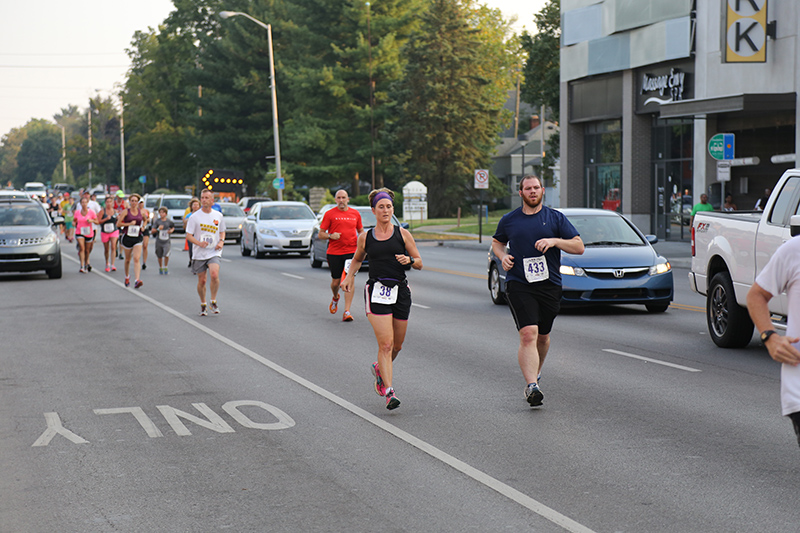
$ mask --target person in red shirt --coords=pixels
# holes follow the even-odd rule
[[[359,211],[348,208],[349,198],[348,193],[344,190],[338,190],[335,195],[336,207],[327,211],[324,215],[320,226],[319,239],[328,239],[327,260],[331,273],[332,280],[330,286],[333,297],[328,309],[333,315],[337,312],[339,297],[339,289],[343,277],[347,272],[346,266],[353,257],[356,250],[358,236],[364,231]],[[353,292],[345,292],[345,307],[342,320],[350,323],[353,319],[350,309],[353,298]]]

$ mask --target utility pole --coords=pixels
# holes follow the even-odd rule
[[[88,146],[89,162],[88,166],[89,180],[89,190],[92,186],[92,113],[92,102],[90,98],[89,114],[88,117],[88,123],[89,127],[88,132]]]
[[[368,34],[368,52],[369,74],[369,96],[370,118],[371,161],[371,170],[372,188],[374,191],[376,187],[375,176],[375,163],[374,146],[375,142],[374,119],[374,86],[372,66],[372,56],[371,51],[372,47],[371,40],[371,6],[369,2],[366,2],[367,12]],[[361,191],[354,191],[354,195],[358,195]]]
[[[124,112],[124,105],[122,99],[120,99],[121,108],[120,111],[120,140],[121,162],[121,190],[124,191],[125,189],[125,163],[124,132],[124,122],[123,118]]]

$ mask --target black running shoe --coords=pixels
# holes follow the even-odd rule
[[[525,392],[525,396],[531,407],[540,406],[543,404],[543,394],[536,383],[530,383],[526,388]]]

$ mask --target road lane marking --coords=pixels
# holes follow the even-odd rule
[[[594,533],[592,530],[523,493],[477,469],[436,447],[393,425],[348,401],[338,396],[226,337],[139,291],[130,290],[129,292],[189,325],[203,332],[244,355],[339,406],[365,421],[379,428],[469,477],[540,516],[570,532],[579,533]],[[95,274],[112,283],[124,288],[123,283],[103,273],[94,271]],[[53,429],[57,429],[57,424],[53,423]]]
[[[602,349],[602,351],[644,361],[690,372],[701,372],[701,370],[685,366],[667,362],[638,355],[611,349]]]
[[[428,306],[423,305],[411,302],[413,307],[418,307],[424,309],[430,309],[430,307]]]
[[[479,274],[475,274],[464,272],[446,269],[441,269],[430,267],[425,266],[424,270],[435,272],[455,275],[485,280],[488,279],[486,275]]]
[[[706,309],[703,307],[694,306],[685,304],[680,304],[675,302],[671,302],[670,307],[671,307],[683,310],[696,311],[705,313]]]
[[[281,273],[281,274],[288,277],[301,280],[305,279],[305,278],[300,276],[284,272]]]

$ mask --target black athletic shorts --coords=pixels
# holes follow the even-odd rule
[[[506,286],[506,292],[507,300],[518,330],[524,327],[534,325],[539,327],[539,334],[546,335],[550,333],[554,321],[560,309],[562,290],[561,286],[556,285],[547,280],[535,283],[522,283],[515,281],[509,281]]]
[[[336,279],[341,278],[343,273],[346,260],[354,258],[354,254],[350,254],[338,255],[327,254],[326,258],[331,272],[332,279]]]
[[[366,314],[385,315],[392,315],[394,319],[401,320],[408,320],[410,315],[411,303],[411,292],[409,286],[405,283],[399,284],[397,288],[399,292],[395,303],[390,305],[384,304],[373,303],[371,297],[374,284],[374,280],[368,280],[365,286],[365,304]]]

